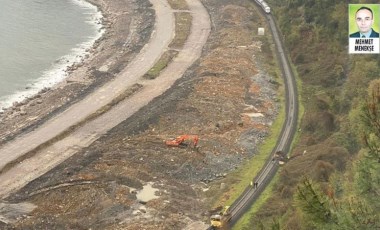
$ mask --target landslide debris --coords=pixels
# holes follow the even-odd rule
[[[199,220],[206,221],[211,198],[204,196],[210,184],[225,176],[241,164],[243,160],[253,156],[259,143],[266,137],[269,128],[277,113],[276,95],[277,85],[272,83],[275,78],[262,69],[263,58],[262,43],[255,33],[262,20],[250,1],[204,0],[203,2],[210,13],[214,27],[201,59],[188,70],[185,74],[172,88],[88,147],[83,150],[43,176],[29,184],[19,192],[8,198],[10,203],[27,202],[38,206],[30,214],[13,223],[3,226],[10,229],[139,229],[182,229],[193,222]],[[196,134],[200,136],[199,148],[168,148],[163,141],[182,134]],[[149,194],[150,199],[139,198],[142,192]]]

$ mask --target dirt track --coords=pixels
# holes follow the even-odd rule
[[[88,146],[102,135],[137,111],[155,97],[161,94],[173,84],[183,73],[200,55],[201,49],[209,34],[209,21],[207,13],[201,6],[200,2],[192,2],[190,8],[194,17],[194,25],[188,42],[179,54],[157,79],[146,81],[141,78],[161,55],[171,40],[174,28],[167,25],[174,25],[174,14],[169,10],[170,6],[161,2],[152,1],[157,14],[157,21],[152,38],[131,63],[113,80],[89,95],[83,100],[77,103],[44,124],[32,132],[6,144],[0,150],[0,161],[2,166],[21,157],[29,152],[34,151],[33,157],[23,160],[14,167],[0,175],[0,195],[4,196],[30,181],[45,173],[61,162],[74,154],[82,148]],[[133,86],[139,84],[137,91],[105,113],[83,124],[67,136],[40,150],[33,150],[61,134],[70,128],[87,119],[108,104],[125,91],[133,91]]]
[[[260,22],[257,15],[247,0],[231,4],[227,1],[208,1],[204,2],[212,18],[214,29],[203,52],[202,58],[185,73],[181,80],[177,81],[173,87],[163,95],[157,98],[95,142],[43,176],[28,185],[20,192],[9,198],[11,202],[28,201],[38,206],[30,217],[11,224],[17,228],[33,227],[38,228],[65,229],[69,228],[118,229],[180,229],[196,220],[204,220],[201,214],[207,211],[206,195],[203,191],[210,186],[202,182],[215,181],[239,165],[243,159],[252,155],[257,145],[266,135],[268,128],[276,113],[277,107],[273,102],[275,98],[275,78],[257,70],[257,66],[264,59],[259,57],[261,52],[261,43],[252,39],[252,35]],[[199,152],[188,149],[170,149],[163,145],[162,140],[184,133],[194,133],[200,135],[201,139]],[[157,198],[146,202],[138,201],[135,191],[140,191],[149,181],[156,190]]]

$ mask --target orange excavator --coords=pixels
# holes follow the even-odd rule
[[[182,135],[175,138],[176,139],[166,140],[165,143],[166,145],[172,147],[185,147],[189,146],[195,148],[197,147],[198,142],[199,138],[198,135]],[[190,143],[187,141],[190,140]]]

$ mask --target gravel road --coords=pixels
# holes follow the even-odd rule
[[[199,1],[187,1],[193,17],[191,34],[184,47],[179,54],[158,78],[151,80],[145,80],[140,77],[151,68],[165,50],[174,36],[174,13],[166,1],[151,0],[156,12],[156,20],[155,29],[150,40],[132,62],[112,81],[97,90],[82,100],[48,121],[37,129],[6,144],[0,150],[0,168],[4,171],[0,176],[0,196],[3,198],[22,187],[30,181],[45,173],[84,147],[88,146],[102,135],[137,111],[153,99],[167,90],[201,54],[201,50],[207,39],[210,31],[210,21],[207,12]],[[138,91],[115,106],[105,113],[87,122],[81,123],[109,103],[115,98],[137,84],[141,87]],[[34,151],[38,147],[60,135],[78,124],[82,124],[73,131],[44,148]],[[31,154],[32,155],[18,162],[21,157]]]

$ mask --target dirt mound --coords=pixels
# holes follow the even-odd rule
[[[261,54],[260,42],[252,39],[253,30],[252,24],[258,20],[249,7],[252,3],[244,0],[232,3],[228,1],[213,0],[204,2],[211,16],[214,27],[201,59],[167,92],[153,101],[129,119],[125,121],[90,146],[66,161],[58,167],[31,183],[8,200],[13,202],[28,201],[38,206],[27,218],[22,219],[8,227],[19,229],[31,228],[66,229],[181,229],[196,220],[205,220],[210,198],[205,197],[204,193],[209,187],[208,183],[218,180],[237,167],[244,159],[253,155],[257,146],[267,134],[269,127],[277,112],[276,98],[276,86],[271,83],[271,76],[261,69],[260,61],[255,57]],[[182,134],[196,134],[200,137],[199,148],[170,148],[162,142]],[[147,185],[151,186],[147,192],[154,198],[144,200],[137,198]]]

